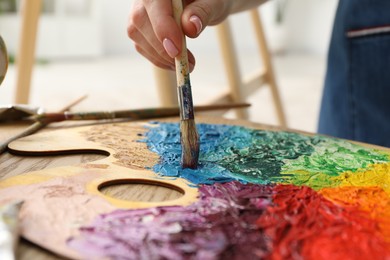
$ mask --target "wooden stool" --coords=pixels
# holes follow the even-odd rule
[[[35,51],[38,22],[42,5],[42,0],[22,0],[21,19],[22,19],[21,26],[21,31],[19,43],[19,48],[16,57],[17,71],[15,99],[15,103],[24,104],[28,103],[29,99],[32,71],[34,65],[35,57]]]
[[[233,37],[230,24],[228,19],[217,27],[217,32],[228,81],[229,89],[226,93],[222,93],[219,97],[215,98],[212,103],[242,102],[262,86],[269,86],[271,90],[273,100],[280,126],[285,127],[287,126],[286,118],[284,113],[282,104],[277,86],[270,56],[258,9],[254,9],[249,11],[254,29],[257,42],[263,63],[263,68],[245,80],[243,78],[240,72],[237,55],[235,50]],[[173,72],[160,69],[156,67],[155,72],[156,79],[161,102],[163,106],[168,106],[177,105],[176,80]],[[246,111],[241,109],[236,111],[237,118],[243,119],[247,119],[248,115]]]

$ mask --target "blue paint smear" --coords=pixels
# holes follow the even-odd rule
[[[239,126],[206,124],[196,124],[200,137],[200,152],[198,169],[182,169],[180,163],[181,150],[180,137],[180,128],[178,123],[165,123],[155,122],[153,127],[149,127],[149,131],[145,134],[146,138],[142,141],[147,143],[148,149],[160,155],[160,162],[152,168],[157,173],[163,176],[183,178],[194,184],[209,184],[236,181],[263,184],[272,183],[282,177],[280,174],[284,159],[295,159],[302,155],[310,155],[314,150],[314,145],[322,141],[320,137],[310,137],[288,132],[276,132],[251,129]]]

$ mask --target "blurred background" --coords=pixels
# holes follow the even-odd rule
[[[45,0],[39,22],[36,47],[36,59],[31,84],[30,104],[43,107],[50,112],[85,94],[89,97],[74,109],[78,111],[109,109],[125,109],[160,106],[153,66],[135,51],[126,31],[127,22],[133,0]],[[273,0],[260,7],[263,24],[283,105],[290,128],[313,132],[315,133],[324,78],[327,52],[337,0]],[[197,61],[195,70],[191,76],[195,104],[207,104],[209,100],[228,86],[215,29],[209,26],[197,40],[188,39],[188,48],[195,54]],[[262,61],[258,54],[248,13],[241,13],[230,17],[242,75],[249,73],[254,69],[262,66]],[[9,54],[12,62],[16,57],[19,44],[21,22],[20,15],[21,0],[0,0],[0,32],[7,45]],[[252,104],[249,112],[251,121],[269,124],[277,124],[276,116],[268,88],[261,88],[247,100]],[[0,89],[0,105],[14,103],[16,71],[16,65],[11,62],[8,73]],[[234,118],[234,114],[228,112],[227,117]]]

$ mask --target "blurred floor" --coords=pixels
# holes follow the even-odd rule
[[[36,66],[32,82],[30,104],[43,107],[47,110],[54,111],[83,95],[87,94],[88,98],[73,109],[79,111],[90,110],[138,108],[160,106],[157,94],[152,66],[137,54],[131,56],[113,57],[85,60],[73,60],[52,62]],[[323,57],[313,55],[297,53],[274,56],[273,60],[275,72],[290,128],[312,132],[316,132],[316,128],[325,67],[325,61]],[[197,56],[197,63],[195,71],[191,76],[191,84],[193,88],[194,102],[198,104],[206,104],[212,97],[226,88],[226,79],[220,59],[209,53],[204,53]],[[267,88],[262,88],[253,95],[248,101],[253,104],[250,110],[250,121],[271,124],[277,124],[270,94]],[[15,66],[10,66],[6,79],[0,89],[0,105],[8,104],[13,102],[15,79]],[[257,61],[249,51],[241,56],[243,74],[250,73],[251,69],[259,65]],[[234,118],[233,114],[229,113],[227,117]]]

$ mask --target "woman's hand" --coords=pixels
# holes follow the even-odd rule
[[[203,31],[206,26],[220,23],[230,14],[232,1],[244,1],[242,0],[198,0],[186,1],[181,20],[183,31],[179,27],[174,20],[173,15],[171,0],[136,0],[131,11],[128,29],[128,35],[134,42],[136,50],[154,64],[160,68],[175,70],[174,59],[181,51],[181,34],[184,32],[187,37],[196,38]],[[195,59],[190,51],[188,54],[190,69],[192,71],[195,65]]]

